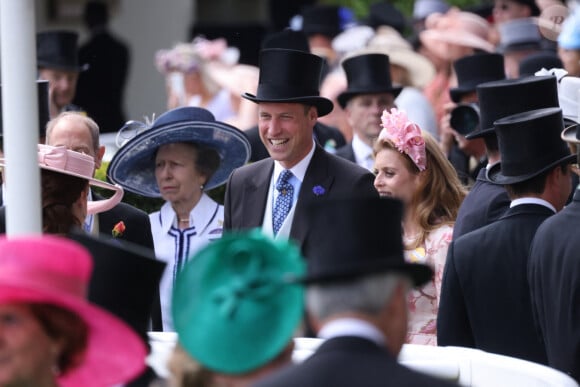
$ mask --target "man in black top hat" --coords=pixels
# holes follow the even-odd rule
[[[78,49],[77,45],[78,37],[78,33],[71,31],[67,31],[55,30],[38,33],[36,38],[37,50],[37,61],[38,75],[39,79],[49,80],[50,117],[53,118],[62,111],[71,110],[81,110],[72,104],[75,94],[79,73],[87,69],[87,65],[79,65],[78,60]]]
[[[563,129],[562,111],[558,108],[544,108],[530,111],[502,118],[494,123],[502,160],[488,170],[488,180],[505,186],[512,201],[510,207],[502,217],[493,223],[465,235],[450,243],[443,277],[437,321],[437,333],[438,345],[445,346],[449,345],[473,347],[486,351],[520,358],[543,364],[547,363],[546,350],[534,322],[527,273],[529,250],[535,233],[540,224],[563,207],[568,197],[571,186],[570,164],[576,162],[576,155],[572,155],[560,135]]]
[[[345,146],[337,150],[336,154],[358,164],[362,167],[372,171],[374,163],[372,146],[381,129],[381,116],[384,110],[390,111],[395,105],[395,99],[403,88],[393,86],[391,81],[389,57],[385,54],[375,53],[367,53],[350,57],[344,60],[342,64],[347,77],[347,89],[338,96],[338,102],[345,112],[347,120],[353,131],[353,140]]]
[[[308,42],[303,32],[287,29],[282,31],[270,34],[262,41],[262,49],[275,48],[280,48],[304,51],[305,52],[310,52]],[[344,137],[340,131],[335,127],[329,126],[317,121],[314,127],[313,133],[315,141],[328,151],[332,153],[346,144]],[[250,158],[251,163],[269,157],[268,151],[262,142],[259,134],[258,125],[244,131],[248,138],[251,144],[252,152]]]
[[[445,113],[440,122],[441,134],[440,143],[463,184],[470,185],[476,178],[479,172],[488,163],[485,159],[486,153],[484,141],[480,137],[467,142],[465,136],[478,127],[478,97],[475,89],[481,83],[505,79],[504,62],[502,55],[485,53],[465,56],[455,61],[453,65],[457,78],[457,85],[449,90],[451,102],[445,105]]]
[[[373,186],[374,176],[359,166],[328,153],[313,140],[313,130],[317,118],[330,112],[334,106],[331,101],[320,96],[318,91],[322,59],[315,55],[295,50],[267,49],[260,52],[260,76],[256,95],[245,93],[243,97],[258,104],[260,138],[271,157],[237,169],[230,175],[225,196],[225,208],[224,229],[245,229],[260,227],[268,235],[295,240],[301,247],[303,255],[308,258],[310,249],[318,242],[309,236],[312,226],[306,220],[307,212],[306,205],[310,202],[339,196],[354,195],[368,197],[378,196]]]
[[[580,239],[577,235],[580,218],[580,189],[576,188],[573,199],[562,211],[546,220],[538,229],[532,242],[528,267],[528,274],[534,318],[540,330],[545,346],[549,365],[570,375],[580,383],[580,314],[578,310],[580,295],[580,260],[577,255],[580,248]],[[578,147],[580,144],[580,132],[577,124],[563,130],[562,139]],[[578,168],[573,168],[574,173],[578,174]]]
[[[320,241],[307,261],[307,275],[300,280],[307,285],[306,296],[307,310],[319,336],[325,340],[311,356],[301,363],[267,377],[256,385],[262,387],[309,386],[446,386],[451,384],[411,370],[397,363],[397,357],[406,338],[408,313],[407,293],[410,288],[420,286],[428,281],[433,273],[429,265],[405,263],[401,233],[402,206],[400,201],[386,198],[362,199],[325,200],[310,207],[308,219]],[[333,237],[329,238],[324,230],[332,224]]]
[[[510,199],[504,187],[489,181],[486,176],[487,169],[490,168],[501,160],[497,137],[494,129],[493,122],[501,118],[528,110],[549,107],[558,107],[558,99],[557,84],[554,77],[546,76],[541,76],[512,80],[504,80],[481,83],[477,88],[480,114],[479,125],[475,130],[467,134],[465,138],[469,141],[480,138],[485,142],[487,158],[487,166],[479,171],[474,184],[460,207],[453,230],[453,239],[491,223],[500,218],[509,207]]]

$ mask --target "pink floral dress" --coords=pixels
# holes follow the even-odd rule
[[[409,326],[406,343],[428,345],[437,345],[436,319],[438,310],[443,272],[447,255],[448,247],[452,239],[453,225],[445,224],[429,233],[425,241],[424,246],[411,250],[405,250],[405,258],[407,262],[427,264],[433,268],[434,272],[433,278],[421,288],[412,290],[409,294]]]

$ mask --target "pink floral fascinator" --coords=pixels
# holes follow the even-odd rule
[[[389,141],[402,153],[407,154],[418,168],[421,172],[426,169],[426,153],[425,142],[421,130],[418,125],[408,119],[407,114],[403,111],[399,111],[395,108],[392,108],[390,113],[384,109],[381,119],[383,128],[380,133],[378,139],[380,141]]]

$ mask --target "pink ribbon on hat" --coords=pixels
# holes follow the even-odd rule
[[[385,108],[381,118],[383,128],[380,133],[378,139],[380,141],[389,141],[402,153],[407,154],[418,168],[421,172],[426,169],[426,155],[425,142],[422,136],[421,130],[418,125],[408,119],[407,114],[403,111],[399,111],[395,108],[392,108],[390,114]]]
[[[55,147],[41,144],[38,144],[38,162],[40,166],[45,166],[54,169],[60,170],[67,173],[78,175],[87,179],[91,179],[94,171],[94,160],[92,156],[68,150],[66,147],[62,146]]]

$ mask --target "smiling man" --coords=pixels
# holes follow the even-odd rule
[[[351,196],[376,198],[377,194],[373,187],[373,175],[366,170],[352,163],[325,152],[323,148],[316,144],[313,135],[313,129],[318,117],[328,114],[332,109],[332,101],[319,96],[319,84],[322,60],[315,55],[294,50],[278,49],[266,49],[260,53],[260,78],[256,95],[245,93],[243,97],[258,104],[260,137],[269,154],[270,158],[242,167],[234,171],[229,179],[225,198],[225,213],[224,228],[236,230],[261,227],[263,232],[276,238],[290,238],[299,244],[304,255],[308,257],[309,248],[316,242],[309,240],[309,224],[306,219],[305,205],[313,201],[321,201],[327,198]]]

